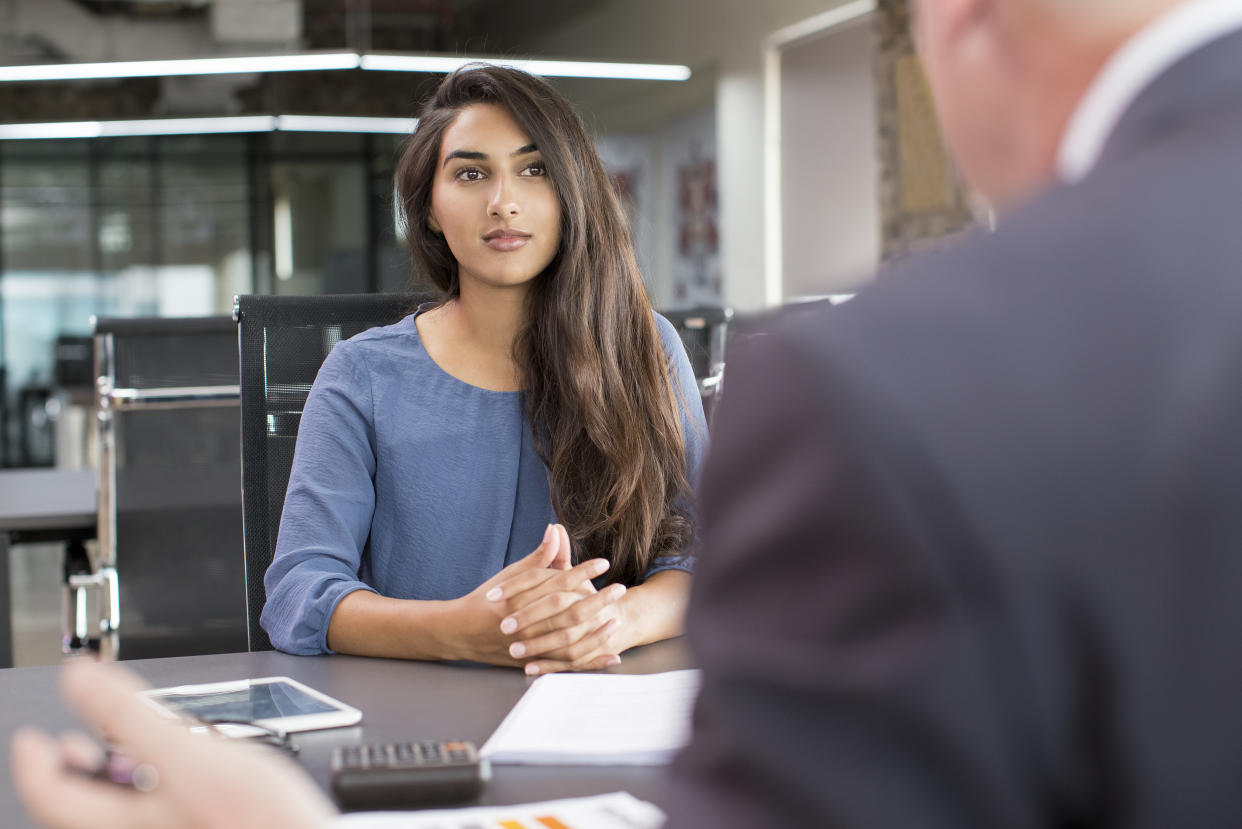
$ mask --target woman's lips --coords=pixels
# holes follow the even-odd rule
[[[495,251],[506,252],[515,250],[525,245],[531,238],[530,234],[518,231],[508,230],[499,230],[487,234],[483,237],[486,244]]]

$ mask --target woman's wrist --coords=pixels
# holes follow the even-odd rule
[[[618,643],[618,653],[628,649],[680,635],[683,631],[685,607],[689,592],[690,575],[680,571],[671,570],[659,572],[640,585],[630,588],[618,602],[618,612],[621,622],[613,641]]]
[[[436,652],[434,659],[445,661],[460,660],[478,661],[478,655],[471,646],[471,620],[465,596],[458,598],[439,602],[436,613],[429,620],[429,638]]]
[[[631,588],[615,604],[615,612],[618,625],[609,643],[614,653],[619,655],[629,649],[645,643],[644,638],[646,634],[643,623],[643,614],[639,612],[636,602],[642,603],[641,589],[637,595],[633,595],[636,588]]]

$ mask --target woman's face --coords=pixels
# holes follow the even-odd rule
[[[463,109],[444,133],[432,190],[430,227],[442,233],[459,267],[459,279],[463,287],[471,281],[495,287],[524,286],[547,267],[558,250],[560,238],[560,207],[555,190],[545,170],[540,151],[504,108],[488,104],[475,104]]]

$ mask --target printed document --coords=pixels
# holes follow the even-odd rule
[[[411,812],[354,813],[341,816],[332,822],[333,829],[658,829],[664,825],[666,817],[658,807],[624,792],[514,806],[487,807]]]
[[[560,764],[655,765],[667,763],[689,740],[692,708],[702,679],[698,670],[683,670],[647,675],[600,674],[552,674],[536,679],[479,752],[494,764]]]

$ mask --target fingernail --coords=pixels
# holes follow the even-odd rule
[[[608,658],[607,665],[612,667],[621,663],[621,657],[617,655],[614,655]]]
[[[520,658],[524,656],[526,652],[526,646],[522,643],[518,642],[512,644],[509,649],[510,655],[514,658]]]
[[[556,524],[548,524],[545,530],[545,534],[543,537],[543,542],[546,543],[550,540],[555,530]]]
[[[610,565],[607,559],[596,559],[595,563],[591,569],[597,574],[601,574],[608,570]]]
[[[525,672],[527,676],[535,676],[539,674],[540,670],[539,666],[535,663],[530,663],[525,666]]]
[[[499,587],[494,587],[486,593],[485,598],[490,601],[497,601],[503,596],[503,590]]]
[[[513,617],[507,617],[502,622],[500,626],[502,633],[509,634],[513,633],[517,629],[518,625],[516,621]]]
[[[624,595],[626,591],[626,587],[622,584],[616,583],[609,586],[610,596],[614,599],[618,599]]]

